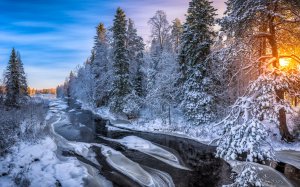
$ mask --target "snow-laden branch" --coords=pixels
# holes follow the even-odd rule
[[[267,143],[268,132],[266,124],[272,123],[278,126],[279,122],[278,118],[279,114],[279,110],[283,109],[288,113],[293,113],[292,107],[288,101],[278,98],[276,92],[279,90],[284,90],[294,95],[300,92],[298,86],[300,82],[298,71],[286,72],[283,70],[275,68],[265,69],[265,73],[260,75],[257,80],[253,81],[249,86],[245,95],[239,98],[232,107],[229,115],[224,120],[219,123],[225,125],[225,129],[218,143],[217,156],[227,160],[232,160],[245,159],[249,161],[256,161],[274,158],[272,148],[268,142]],[[272,58],[265,63],[272,64],[276,58]],[[243,154],[247,155],[246,158],[240,158]]]

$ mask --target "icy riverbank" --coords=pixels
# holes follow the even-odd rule
[[[202,127],[189,126],[189,125],[184,126],[185,122],[181,119],[180,122],[172,122],[176,125],[169,125],[164,123],[159,119],[147,121],[140,119],[132,121],[127,120],[119,116],[113,114],[109,112],[108,108],[101,108],[95,109],[86,105],[82,105],[83,108],[90,110],[95,114],[110,121],[111,125],[107,127],[112,130],[132,130],[162,134],[166,134],[179,137],[195,140],[202,143],[212,145],[216,145],[214,140],[219,139],[218,133],[221,129],[216,126],[212,124]],[[299,159],[300,152],[299,151],[299,142],[287,143],[281,140],[279,135],[275,136],[271,133],[275,131],[278,128],[270,127],[270,134],[268,142],[272,144],[275,154],[275,159],[279,161],[293,165],[296,167],[298,167],[297,163]],[[263,173],[257,177],[263,177],[262,180],[264,185],[269,186],[273,185],[278,186],[285,184],[289,186],[293,186],[285,177],[284,175],[278,172],[272,168],[267,166],[261,165],[254,165],[254,167]],[[140,149],[138,143],[130,145],[130,140],[129,142],[129,146]],[[126,141],[122,140],[116,140],[126,146]],[[294,155],[288,156],[290,152],[284,150],[295,150],[291,153]],[[274,178],[273,175],[281,176],[279,177],[277,182]],[[281,152],[285,151],[283,157]],[[247,164],[246,162],[243,164]],[[263,168],[263,170],[259,169]]]
[[[0,187],[27,186],[37,187],[44,186],[102,186],[100,185],[111,186],[111,183],[104,178],[98,175],[94,168],[84,164],[74,157],[65,157],[61,155],[61,151],[59,147],[67,147],[72,150],[76,150],[76,146],[74,146],[62,137],[59,137],[53,130],[53,124],[58,123],[66,119],[62,110],[68,106],[64,102],[52,98],[50,101],[48,114],[46,118],[47,126],[45,135],[46,136],[35,141],[22,141],[14,145],[4,157],[0,157]]]

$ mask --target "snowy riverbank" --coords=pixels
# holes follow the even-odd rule
[[[176,121],[175,125],[171,125],[165,124],[159,119],[151,120],[147,122],[141,119],[133,121],[126,120],[111,113],[110,113],[108,108],[100,108],[96,109],[86,105],[82,104],[82,108],[92,111],[94,114],[98,115],[102,118],[109,120],[113,126],[108,126],[113,130],[134,130],[138,131],[156,133],[172,135],[195,140],[202,143],[212,145],[216,145],[216,141],[219,137],[218,134],[222,129],[215,125],[211,124],[201,127],[185,125],[186,123],[183,119]],[[240,174],[241,178],[248,172],[255,172],[249,175],[255,176],[260,180],[262,185],[269,186],[283,186],[281,185],[289,186],[293,186],[293,184],[289,182],[283,174],[268,166],[245,162],[241,162],[237,163],[231,161],[230,164],[236,172]],[[274,159],[278,161],[292,165],[296,168],[300,169],[298,164],[300,156],[300,142],[287,143],[287,142],[281,140],[279,133],[278,128],[270,126],[268,130],[269,131],[269,135],[267,143],[271,145],[274,151],[275,155]],[[251,171],[246,169],[250,167],[255,168]],[[251,175],[257,173],[258,171],[258,175]],[[277,135],[273,134],[277,133]]]
[[[100,185],[109,184],[104,178],[100,178],[97,173],[93,168],[82,163],[74,157],[65,157],[61,155],[61,147],[67,147],[75,151],[77,148],[76,144],[72,144],[55,133],[53,129],[53,124],[61,122],[66,119],[62,110],[67,107],[66,103],[60,100],[57,100],[52,98],[49,105],[50,107],[46,119],[48,128],[45,137],[39,139],[35,141],[21,141],[10,148],[9,153],[2,157],[0,157],[0,187],[27,186],[38,187],[42,185],[45,186],[84,186],[88,180],[90,184]]]
[[[199,126],[191,125],[181,117],[178,116],[173,119],[172,124],[164,123],[160,118],[151,120],[147,119],[139,118],[135,120],[128,120],[123,117],[111,113],[107,107],[95,108],[88,105],[77,100],[77,103],[81,105],[83,109],[89,110],[104,119],[109,120],[111,124],[117,127],[130,130],[134,130],[147,132],[168,134],[187,138],[195,140],[205,144],[216,145],[217,139],[220,138],[220,133],[223,130],[221,126],[216,124],[210,124]],[[299,151],[300,155],[300,141],[291,142],[289,143],[282,141],[278,128],[270,125],[271,124],[265,124],[270,134],[267,143],[272,145],[272,147],[276,153],[277,152],[286,150]]]

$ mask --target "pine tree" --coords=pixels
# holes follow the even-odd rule
[[[215,33],[212,28],[214,23],[215,10],[209,1],[205,0],[192,0],[189,5],[186,23],[184,24],[184,28],[181,40],[181,48],[179,56],[180,70],[180,74],[178,82],[182,87],[182,91],[180,97],[182,100],[182,107],[187,118],[195,124],[202,124],[211,121],[214,117],[214,113],[212,105],[214,105],[212,96],[207,87],[211,81],[209,77],[212,72],[209,69],[207,57],[210,53],[210,49],[212,44]]]
[[[300,32],[297,26],[300,22],[299,16],[300,8],[300,2],[296,0],[263,1],[249,0],[244,1],[240,0],[229,0],[227,3],[228,7],[226,13],[226,15],[220,22],[223,31],[227,33],[227,38],[234,40],[234,44],[239,51],[236,55],[242,58],[248,56],[247,66],[258,67],[259,66],[257,76],[252,79],[260,78],[260,74],[264,71],[263,67],[269,61],[264,57],[268,56],[277,59],[269,66],[278,69],[280,68],[279,59],[282,54],[293,54],[295,49],[300,43],[299,37]],[[285,109],[281,107],[279,112],[278,119],[280,123],[279,128],[282,138],[288,141],[292,141],[293,139],[287,128],[286,113]],[[284,90],[276,89],[275,91],[278,99],[277,103],[284,102]],[[248,51],[240,50],[240,49],[243,44]],[[278,76],[277,70],[273,73],[274,79]]]
[[[28,86],[26,76],[23,65],[21,58],[21,56],[19,52],[17,52],[17,60],[19,68],[20,80],[20,95],[23,96],[28,96]]]
[[[127,38],[126,34],[127,28],[127,22],[126,17],[124,11],[119,7],[116,12],[116,13],[112,30],[113,30],[113,58],[114,62],[113,66],[114,70],[113,96],[111,102],[111,109],[116,112],[122,112],[124,108],[124,99],[127,95],[131,93],[132,86],[130,81],[129,74],[129,65],[128,52],[126,46],[126,42]]]
[[[221,136],[217,150],[217,156],[227,160],[235,160],[242,155],[246,155],[248,161],[260,161],[268,159],[273,159],[272,148],[270,142],[268,142],[270,129],[268,129],[270,125],[278,126],[283,139],[290,141],[293,139],[287,128],[285,112],[292,113],[292,108],[291,103],[284,98],[285,91],[291,98],[299,94],[299,76],[300,72],[297,66],[290,65],[287,67],[281,67],[279,61],[281,53],[288,54],[293,52],[293,45],[290,43],[299,44],[300,40],[296,38],[300,34],[299,29],[295,29],[300,22],[299,16],[300,8],[300,2],[295,0],[266,1],[246,0],[229,0],[226,15],[220,22],[228,40],[227,44],[232,46],[233,57],[224,61],[232,61],[231,64],[241,64],[240,58],[247,61],[240,66],[245,69],[245,64],[249,67],[254,67],[258,72],[254,80],[247,84],[247,88],[242,97],[238,98],[232,107],[230,113],[220,124],[224,124],[225,128]]]
[[[106,30],[103,23],[100,23],[97,28],[97,34],[95,38],[95,45],[93,50],[94,52],[94,59],[92,64],[91,65],[92,71],[94,78],[94,91],[93,95],[95,101],[95,105],[98,107],[107,104],[109,95],[109,85],[110,71],[109,50],[109,46],[107,42]]]
[[[19,107],[21,103],[25,101],[26,96],[28,96],[27,87],[27,83],[25,74],[23,66],[20,55],[16,52],[14,48],[13,47],[11,54],[7,68],[5,74],[5,80],[6,94],[5,103],[7,106],[18,107]]]
[[[143,87],[144,78],[144,74],[142,71],[142,65],[144,62],[144,45],[142,37],[138,36],[136,28],[134,27],[134,23],[130,18],[128,21],[127,38],[127,42],[128,56],[130,67],[130,75],[131,81],[134,87],[136,94],[140,97],[145,95],[144,86]]]
[[[72,70],[69,75],[68,82],[67,96],[70,98],[74,98],[74,93],[73,95],[72,89],[73,89],[76,76],[75,75]]]

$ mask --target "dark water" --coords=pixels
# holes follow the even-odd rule
[[[102,119],[91,113],[90,111],[82,110],[79,105],[72,103],[71,102],[69,107],[66,111],[68,115],[71,123],[55,126],[55,131],[70,141],[75,141],[91,143],[99,143],[110,147],[120,152],[131,160],[139,164],[144,170],[149,171],[153,168],[167,173],[171,176],[175,186],[182,187],[192,187],[201,186],[206,187],[221,186],[224,184],[232,183],[230,166],[222,160],[214,157],[215,147],[205,145],[189,139],[160,134],[131,131],[116,130],[110,131],[107,129],[107,125],[110,125],[108,121]],[[146,140],[150,141],[154,144],[159,146],[177,156],[182,164],[191,169],[191,171],[176,168],[148,155],[138,151],[129,149],[117,142],[106,140],[100,137],[106,137],[114,139],[118,139],[126,136],[136,136]],[[97,159],[101,166],[100,167],[92,163],[83,157],[70,152],[64,152],[64,156],[75,156],[82,161],[99,169],[99,173],[104,176],[109,180],[113,182],[114,186],[141,186],[125,175],[112,168],[106,161],[105,157],[101,154],[101,150],[97,147],[93,147],[93,151],[97,154],[96,160]]]
[[[300,185],[300,170],[297,168],[289,164],[284,163],[280,162],[275,162],[273,167],[278,171],[284,174],[288,179],[295,187],[299,187]]]
[[[55,127],[55,131],[70,141],[74,141],[92,143],[99,143],[110,147],[120,152],[131,160],[139,164],[146,171],[151,172],[151,168],[153,168],[168,173],[171,177],[176,187],[194,187],[198,186],[209,187],[220,186],[232,183],[230,166],[224,161],[214,157],[215,147],[205,145],[193,140],[184,138],[167,135],[128,130],[125,131],[121,129],[110,131],[107,127],[112,125],[106,120],[100,118],[89,111],[81,109],[80,105],[70,102],[69,107],[66,111],[70,121],[70,124],[61,124]],[[103,137],[114,139],[119,139],[128,136],[136,136],[149,141],[172,153],[178,157],[181,164],[191,169],[191,171],[176,168],[148,155],[138,151],[130,149],[117,142],[104,139]],[[64,152],[65,156],[75,156],[83,162],[93,166],[99,170],[99,173],[111,181],[116,186],[128,186],[132,187],[141,186],[125,175],[111,167],[106,161],[106,157],[102,155],[101,151],[99,147],[92,147],[94,152],[97,154],[96,160],[101,164],[101,168],[81,156],[71,152]],[[275,163],[274,168],[282,173],[296,186],[300,186],[300,170],[290,165],[283,163]]]

